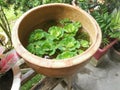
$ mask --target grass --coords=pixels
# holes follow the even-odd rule
[[[42,76],[43,75],[38,74],[37,75],[33,77],[33,78],[23,85],[21,86],[20,90],[30,90],[35,84],[41,80]]]

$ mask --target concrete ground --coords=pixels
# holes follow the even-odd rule
[[[72,90],[120,90],[120,62],[114,61],[109,59],[107,55],[106,55],[103,62],[98,66],[100,67],[95,67],[91,64],[89,63],[82,69],[81,69],[75,77],[73,81],[73,85],[74,89]],[[60,84],[53,90],[68,90],[64,88],[63,88]]]

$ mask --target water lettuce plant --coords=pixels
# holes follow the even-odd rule
[[[59,21],[59,25],[54,25],[50,27],[49,28],[47,32],[45,30],[41,29],[37,29],[33,31],[30,35],[28,40],[28,44],[26,48],[33,54],[34,54],[41,57],[46,57],[47,55],[47,58],[52,58],[61,59],[70,58],[77,55],[82,53],[83,52],[88,48],[89,48],[90,44],[90,40],[88,39],[89,37],[87,33],[82,31],[82,26],[80,22],[76,21],[71,21],[71,20],[67,18],[68,19],[63,19]]]

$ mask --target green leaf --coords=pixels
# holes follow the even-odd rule
[[[56,47],[55,43],[52,41],[45,40],[47,41],[43,41],[41,45],[41,49],[46,53],[43,54],[47,54],[52,55],[55,53],[56,49],[55,47]]]
[[[75,26],[71,23],[72,24],[68,24],[64,26],[65,32],[69,33],[73,33],[77,31]]]
[[[84,52],[85,51],[81,49],[77,51],[79,55],[80,54]]]
[[[82,27],[81,23],[77,21],[72,23],[74,24],[73,25],[77,28],[78,28],[78,29]]]
[[[52,34],[51,36],[48,32],[46,35],[46,40],[54,41],[52,40],[56,39]]]
[[[80,44],[79,41],[75,40],[75,38],[73,37],[67,37],[63,39],[62,39],[58,45],[58,48],[62,51],[69,50],[72,51],[70,50],[75,50],[76,48],[80,48]]]
[[[64,18],[66,19],[62,19],[60,22],[60,24],[64,25],[68,23],[72,23],[72,21],[68,18]]]
[[[86,40],[81,40],[80,43],[82,47],[86,47],[85,48],[90,46],[88,41]]]
[[[60,54],[55,58],[57,59],[61,59],[70,58],[77,55],[77,53],[75,52],[65,51],[67,52],[64,52]]]
[[[79,29],[81,26],[82,25],[78,22],[76,22],[74,23],[66,24],[64,27],[66,33],[72,33],[76,34],[76,33]]]
[[[60,27],[55,26],[51,26],[53,27],[50,27],[48,31],[50,34],[51,35],[55,37],[56,39],[60,39],[62,37],[64,33],[64,29]]]
[[[31,52],[33,54],[40,56],[42,56],[45,52],[42,50],[41,45],[42,42],[40,41],[32,43],[31,43],[27,46],[27,50]]]
[[[37,29],[31,33],[29,39],[29,43],[33,43],[33,42],[41,40],[41,39],[45,38],[46,34],[45,36],[46,32],[41,29]]]
[[[32,43],[30,43],[27,47],[28,50],[32,53],[39,56],[42,56],[46,54],[53,55],[54,54],[56,50],[55,45],[53,41],[43,40],[44,41],[39,41]]]

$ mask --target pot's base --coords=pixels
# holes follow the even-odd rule
[[[13,80],[13,71],[11,70],[9,70],[6,74],[1,77],[0,78],[0,90],[11,90],[11,88]]]

